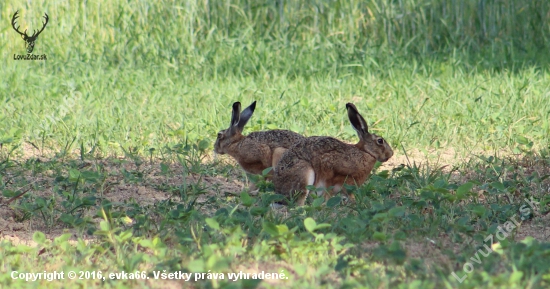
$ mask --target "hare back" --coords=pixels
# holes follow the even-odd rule
[[[278,161],[286,150],[288,148],[293,144],[304,137],[291,131],[283,130],[272,130],[270,131],[252,132],[241,140],[232,150],[232,155],[238,162],[241,167],[246,171],[253,174],[261,174],[266,168],[275,166]]]
[[[351,177],[355,182],[360,183],[364,182],[369,175],[377,160],[369,154],[361,150],[354,145],[347,144],[337,139],[330,137],[310,137],[298,142],[283,155],[276,168],[277,171],[287,171],[295,170],[294,166],[301,161],[307,162],[315,172],[315,185],[323,183],[329,185],[334,185],[338,183],[342,183],[344,179]]]
[[[271,130],[265,131],[253,132],[246,136],[244,144],[253,143],[262,143],[268,145],[272,150],[279,147],[288,148],[300,140],[304,139],[305,137],[297,133],[287,130]]]

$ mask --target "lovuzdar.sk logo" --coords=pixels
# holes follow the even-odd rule
[[[18,55],[14,54],[14,60],[46,60],[46,54],[38,55],[32,54],[34,49],[35,43],[38,37],[42,32],[45,28],[49,20],[49,16],[45,13],[45,22],[42,23],[43,25],[41,29],[37,31],[35,29],[31,37],[27,33],[27,29],[23,32],[19,31],[19,26],[16,26],[16,21],[19,16],[17,10],[13,16],[11,21],[13,29],[19,34],[20,34],[22,38],[25,42],[25,46],[27,51],[27,55]]]

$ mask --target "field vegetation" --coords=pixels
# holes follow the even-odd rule
[[[390,0],[298,0],[152,1],[138,0],[40,1],[26,2],[7,0],[0,4],[0,288],[106,287],[123,288],[542,288],[550,286],[550,194],[550,57],[550,2],[543,0]],[[256,99],[258,107],[243,133],[278,128],[289,129],[308,136],[329,135],[351,143],[358,140],[346,116],[345,103],[354,102],[374,133],[385,137],[396,153],[389,162],[377,165],[370,179],[361,187],[350,187],[358,202],[349,204],[338,195],[328,200],[312,197],[306,206],[271,207],[279,198],[265,177],[246,175],[229,156],[212,156],[216,133],[229,125],[232,102],[241,101],[245,107]],[[47,60],[14,60],[15,55],[26,55],[24,42],[10,25],[14,11],[19,11],[18,26],[29,31],[39,28],[45,11],[50,21],[38,38],[33,54],[46,55]],[[65,272],[65,280],[21,280],[19,273],[45,272]],[[87,272],[75,279],[68,279],[69,272]]]

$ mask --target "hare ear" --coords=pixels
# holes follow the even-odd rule
[[[366,134],[368,133],[368,126],[366,122],[363,117],[359,114],[355,105],[351,103],[347,103],[346,106],[348,113],[348,117],[352,125],[359,135]]]
[[[232,108],[232,115],[231,120],[230,127],[233,127],[237,125],[238,123],[240,118],[240,114],[241,106],[240,102],[234,102]]]
[[[238,122],[237,126],[240,131],[242,131],[244,127],[251,117],[252,116],[255,109],[256,103],[256,101],[254,101],[251,105],[241,112],[243,113],[240,114],[240,118]]]

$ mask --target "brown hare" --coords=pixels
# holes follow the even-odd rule
[[[305,137],[297,133],[287,130],[274,130],[255,132],[250,133],[246,136],[242,135],[243,128],[251,117],[255,109],[256,101],[255,101],[241,113],[241,106],[240,102],[233,103],[233,107],[230,127],[219,132],[214,145],[214,152],[217,154],[227,154],[234,158],[245,171],[252,174],[260,174],[267,168],[274,167],[282,155],[291,145]],[[268,178],[273,174],[270,171]]]
[[[382,137],[369,133],[367,123],[357,110],[354,104],[348,102],[346,106],[349,120],[359,136],[359,142],[354,145],[345,143],[335,138],[323,136],[315,136],[302,139],[285,152],[273,170],[273,183],[275,187],[275,192],[290,198],[296,197],[296,205],[304,205],[309,192],[306,187],[312,185],[318,188],[328,188],[333,186],[332,194],[344,189],[343,184],[356,185],[362,185],[370,175],[376,161],[385,162],[393,156],[393,151],[387,142]],[[349,194],[349,199],[354,200],[353,194]]]

